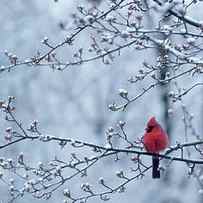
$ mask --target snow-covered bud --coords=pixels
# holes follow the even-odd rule
[[[12,127],[8,127],[8,129],[7,127],[5,131],[8,133],[11,133],[12,131]]]
[[[12,55],[12,59],[15,61],[19,58],[15,55]]]
[[[109,22],[113,22],[117,19],[111,15],[107,15],[106,18],[107,21]]]
[[[70,190],[68,189],[64,189],[63,194],[64,196],[69,197],[70,197]]]
[[[5,68],[5,66],[3,65],[0,66],[0,71],[3,71]]]
[[[4,50],[4,53],[7,57],[9,52],[8,51],[8,50]]]
[[[14,179],[12,177],[9,181],[12,186],[14,183]]]
[[[111,149],[112,148],[111,144],[107,143],[107,145],[106,143],[104,147],[107,149]]]
[[[119,89],[119,94],[122,98],[127,99],[128,95],[128,91],[124,89]]]
[[[88,23],[92,24],[93,23],[95,18],[93,18],[95,17],[91,15],[87,15],[84,20],[85,20],[87,24]]]
[[[3,173],[4,172],[0,171],[0,180],[3,176]]]
[[[38,162],[38,168],[41,169],[43,168],[43,163],[42,162]]]
[[[118,124],[122,129],[126,123],[123,121],[119,121]]]
[[[124,174],[122,170],[121,171],[117,171],[116,174],[117,177],[122,178],[124,177]]]
[[[121,193],[125,192],[125,188],[126,189],[124,186],[120,186],[122,187],[119,187],[118,192]]]
[[[13,160],[10,158],[7,160],[10,165],[14,164],[13,163]]]
[[[78,21],[80,25],[84,25],[83,26],[88,24],[86,20],[84,19],[86,18],[79,18],[79,21]]]
[[[88,184],[90,183],[83,183],[85,184],[81,184],[81,189],[86,192],[89,191],[91,191],[90,187],[92,187]]]
[[[24,164],[24,155],[22,151],[17,158],[19,164]]]
[[[191,45],[194,45],[196,40],[194,37],[190,37],[188,38],[187,39],[187,43]]]
[[[168,70],[165,75],[167,79],[168,78],[170,77],[170,72]]]
[[[11,135],[13,134],[8,133],[10,134],[6,134],[4,137],[6,141],[11,142],[13,136]]]
[[[40,182],[43,182],[43,178],[41,177],[42,178],[38,178],[39,183]]]
[[[127,31],[122,31],[121,33],[121,37],[125,39],[129,37],[129,32]]]
[[[153,73],[149,76],[152,76],[150,77],[156,80],[157,78],[155,73]]]
[[[65,40],[69,45],[71,45],[73,40],[71,35],[66,35]],[[69,63],[68,61],[67,64]]]
[[[194,114],[192,112],[190,115],[190,120],[192,120],[194,118]]]
[[[83,11],[85,8],[85,6],[81,4],[82,5],[78,5],[77,8],[79,11]]]
[[[32,188],[32,187],[27,181],[24,185],[24,189],[26,192],[30,192]]]
[[[0,157],[0,163],[2,163],[6,160],[5,159],[4,157]]]
[[[185,28],[181,28],[183,29],[180,29],[180,32],[184,34],[185,32],[186,34],[186,32]]]
[[[51,140],[52,138],[52,136],[47,134],[45,135],[41,134],[39,137],[39,140],[45,142],[47,142]]]
[[[30,179],[28,182],[28,184],[33,185],[37,184],[36,183],[36,180],[34,179]]]
[[[24,62],[25,63],[27,64],[31,62],[31,60],[29,59],[25,59]]]
[[[12,192],[13,192],[15,188],[14,187],[12,184],[9,189],[11,193]]]
[[[114,111],[118,111],[119,110],[118,106],[114,103],[109,105],[108,106],[109,110]]]
[[[19,194],[22,198],[24,195],[25,189],[23,188],[19,190]]]
[[[104,180],[103,177],[100,177],[98,182],[100,183],[98,184],[104,184]]]
[[[169,97],[174,97],[175,95],[176,94],[172,91],[171,90],[168,94]]]
[[[136,28],[132,27],[127,27],[126,31],[129,33],[135,33],[136,32]]]
[[[114,128],[110,126],[108,129],[108,132],[111,133],[114,131]]]
[[[26,172],[24,175],[23,173],[23,178],[28,179],[29,177],[29,176]]]
[[[48,42],[48,37],[45,36],[41,42],[43,44],[47,44]]]

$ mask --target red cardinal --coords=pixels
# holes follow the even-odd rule
[[[167,133],[163,130],[159,123],[156,121],[155,117],[151,117],[148,122],[147,124],[146,131],[143,138],[143,143],[145,148],[147,152],[159,154],[159,152],[167,148],[169,141]],[[160,178],[159,161],[159,157],[157,156],[152,156],[152,178]]]

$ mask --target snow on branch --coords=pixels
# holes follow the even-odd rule
[[[106,131],[106,144],[102,145],[86,142],[70,138],[66,138],[58,137],[42,133],[39,127],[39,121],[33,121],[29,128],[25,129],[22,123],[16,119],[15,112],[15,108],[13,104],[14,97],[9,97],[7,102],[1,102],[1,111],[5,114],[5,118],[7,122],[13,125],[13,128],[10,127],[5,130],[5,139],[7,143],[0,146],[0,150],[15,144],[22,142],[41,142],[45,144],[50,142],[54,142],[62,148],[64,149],[68,144],[80,152],[89,149],[94,155],[89,157],[85,156],[81,157],[80,153],[70,153],[71,158],[69,161],[55,157],[47,164],[41,162],[36,166],[30,166],[26,160],[24,153],[18,155],[17,160],[7,159],[2,157],[0,160],[0,166],[3,171],[9,171],[15,175],[17,173],[19,178],[24,182],[23,186],[18,188],[12,183],[10,187],[11,201],[24,196],[25,193],[29,193],[34,197],[40,199],[44,198],[47,199],[51,197],[53,193],[77,176],[87,176],[89,169],[104,159],[114,159],[118,162],[120,154],[126,154],[130,162],[135,166],[131,169],[131,173],[125,174],[124,171],[120,171],[116,172],[116,177],[122,181],[119,184],[111,187],[102,177],[98,180],[98,184],[102,186],[104,190],[101,192],[94,191],[94,187],[88,183],[81,184],[81,189],[85,194],[81,196],[73,195],[71,189],[64,189],[64,196],[74,202],[78,202],[82,200],[88,201],[88,199],[98,197],[103,200],[110,199],[109,195],[118,192],[124,192],[127,185],[131,182],[146,175],[146,172],[152,167],[146,163],[144,156],[153,156],[153,153],[145,152],[143,148],[142,140],[130,141],[124,128],[127,123],[120,121],[118,125],[120,132],[111,127]],[[202,165],[203,161],[200,159],[195,159],[187,158],[184,152],[185,148],[193,148],[201,157],[203,153],[202,149],[199,147],[203,145],[203,139],[186,143],[178,143],[175,145],[168,148],[164,154],[159,154],[160,159],[168,160],[170,165],[175,161],[180,162],[184,162],[188,167],[190,171],[189,174],[192,174],[196,165]],[[123,147],[119,148],[114,145],[113,138],[116,137],[123,141]],[[22,171],[23,170],[31,176],[35,176],[35,178],[30,179],[23,176]],[[4,172],[1,172],[0,179],[7,184],[7,181],[4,177]],[[65,175],[68,170],[72,170],[71,175]]]

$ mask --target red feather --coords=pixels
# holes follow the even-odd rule
[[[151,117],[153,118],[150,118],[147,124],[146,132],[145,133],[143,139],[144,146],[147,152],[159,154],[158,153],[161,151],[167,148],[169,144],[169,141],[167,133],[163,130],[159,123],[156,121],[155,117]],[[158,178],[160,177],[159,164],[159,158],[156,156],[154,156],[153,159],[153,178]]]

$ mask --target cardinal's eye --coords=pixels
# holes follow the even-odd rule
[[[148,133],[152,131],[153,127],[147,127],[146,132]]]

